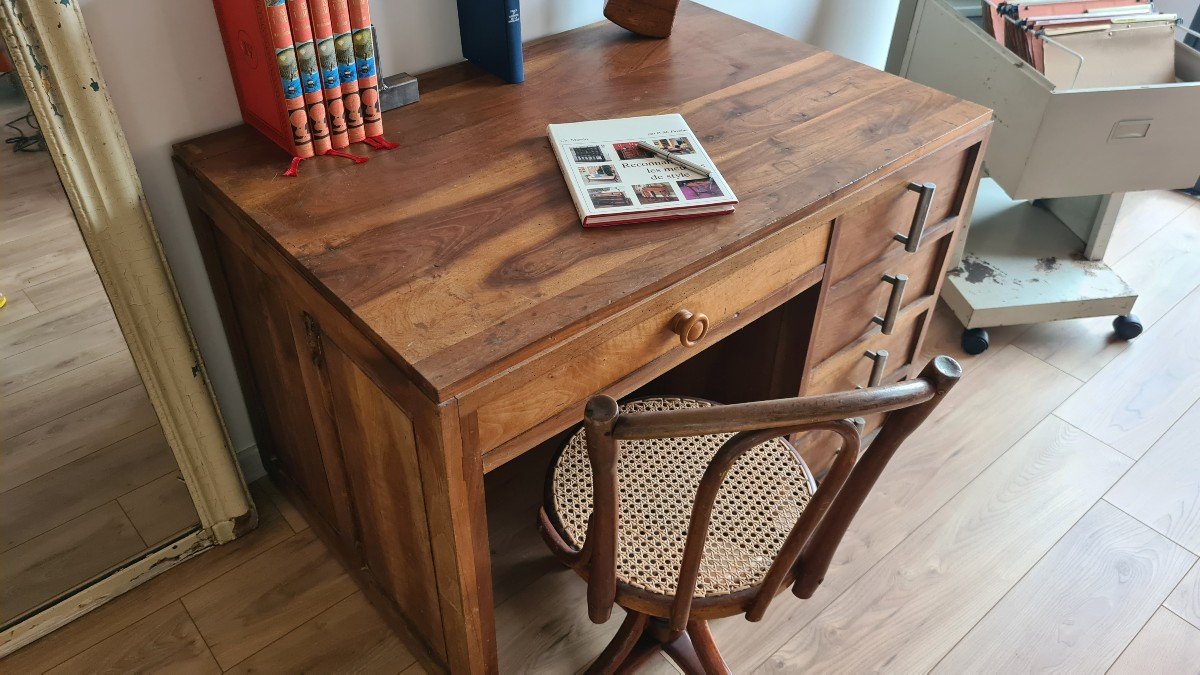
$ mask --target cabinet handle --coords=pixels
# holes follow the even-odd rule
[[[702,313],[694,314],[684,308],[675,314],[670,323],[670,329],[679,336],[681,344],[685,347],[690,347],[694,346],[707,335],[709,328],[709,318]]]
[[[888,350],[880,349],[876,351],[866,350],[865,357],[871,359],[872,366],[867,385],[868,388],[879,386],[883,379],[884,373],[889,355]]]
[[[882,275],[882,281],[893,285],[884,316],[873,316],[872,321],[881,326],[881,332],[886,335],[890,335],[893,331],[898,313],[903,304],[903,297],[908,277],[902,273],[897,275]]]
[[[894,239],[904,245],[907,252],[914,253],[918,251],[936,190],[936,184],[927,182],[925,183],[910,183],[906,189],[919,193],[919,197],[913,220],[908,235],[895,234]]]

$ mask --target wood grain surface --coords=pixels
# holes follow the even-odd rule
[[[1200,454],[1197,450],[1197,440],[1200,436],[1200,403],[1196,403],[1154,444],[1139,463],[1116,484],[1106,497],[1108,501],[1195,553],[1200,554]]]
[[[1171,673],[1177,675],[1200,675],[1200,628],[1193,626],[1167,609],[1158,609],[1108,672],[1109,675],[1138,675],[1146,673]]]
[[[966,635],[934,670],[938,673],[949,674],[990,670],[1002,672],[1101,672],[1120,655],[1122,646],[1130,642],[1195,561],[1195,556],[1103,500],[1097,503],[998,604]]]
[[[1200,629],[1200,564],[1196,564],[1184,578],[1164,603],[1164,606],[1183,618],[1196,627]]]
[[[1040,424],[893,550],[784,646],[764,665],[767,672],[864,672],[891,669],[897,672],[927,672],[1009,589],[1014,582],[1040,558],[1131,464],[1130,460],[1057,419],[1051,417]],[[852,651],[841,647],[849,640],[860,646]]]
[[[1126,349],[1060,407],[1055,414],[1132,458],[1141,457],[1178,418],[1200,399],[1200,332],[1196,332],[1193,322],[1200,310],[1200,288],[1193,291],[1155,324],[1157,330],[1138,343],[1135,349]]]
[[[80,673],[164,672],[198,674],[222,672],[192,620],[181,603],[176,601],[61,664],[48,672],[57,674]]]
[[[989,111],[686,2],[669,41],[638,40],[607,21],[526,45],[526,84],[499,88],[494,77],[458,65],[424,79],[421,104],[388,112],[385,125],[403,146],[359,166],[323,161],[309,162],[296,180],[280,177],[287,157],[244,126],[177,145],[177,161],[248,221],[351,320],[362,327],[438,401],[458,393],[558,339],[560,332],[619,311],[719,258],[813,212],[890,165],[904,163],[989,122]],[[742,199],[735,214],[670,224],[584,232],[544,135],[547,123],[680,111]]]

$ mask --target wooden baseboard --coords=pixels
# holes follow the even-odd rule
[[[175,541],[135,560],[73,594],[65,597],[51,605],[41,609],[24,620],[0,631],[0,658],[7,655],[81,616],[213,546],[212,533],[201,530],[190,533]]]

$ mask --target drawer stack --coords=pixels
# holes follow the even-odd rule
[[[874,198],[835,219],[823,294],[812,339],[803,390],[807,396],[895,382],[906,378],[918,351],[952,252],[953,241],[978,147],[953,146],[921,159],[889,176]],[[811,438],[804,452],[815,472],[826,470],[838,449],[833,438]],[[867,420],[868,434],[880,424],[882,416]]]

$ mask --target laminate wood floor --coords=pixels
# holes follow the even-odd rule
[[[82,239],[48,152],[13,153],[6,147],[0,153],[0,286],[9,304],[0,310],[0,626],[198,525],[198,519]],[[8,122],[29,109],[22,103],[0,101],[0,122]]]
[[[849,531],[822,588],[807,602],[782,595],[759,624],[733,618],[714,623],[716,639],[735,672],[1079,672],[1200,673],[1200,361],[1200,249],[1187,243],[1200,236],[1200,203],[1170,192],[1129,195],[1111,261],[1132,278],[1144,279],[1156,296],[1145,298],[1147,333],[1130,344],[1111,340],[1106,319],[993,330],[991,351],[969,358],[957,348],[960,326],[942,306],[931,329],[924,356],[947,352],[963,361],[967,375],[948,400],[899,453]],[[106,672],[156,670],[258,672],[421,672],[420,667],[311,533],[302,515],[264,481],[251,486],[263,518],[257,531],[188,562],[1,661],[3,672]],[[533,452],[495,471],[487,480],[501,672],[575,673],[586,667],[616,630],[620,616],[599,627],[586,619],[583,583],[550,558],[533,525],[547,456]],[[668,661],[658,658],[645,672],[675,673]]]

